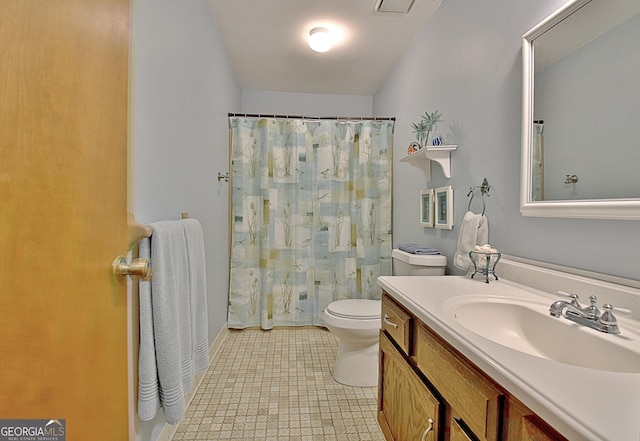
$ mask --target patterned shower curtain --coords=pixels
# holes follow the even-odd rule
[[[532,190],[531,201],[539,201],[544,200],[544,133],[543,135],[544,123],[535,121],[533,124],[533,145],[531,170],[532,176]]]
[[[232,328],[316,325],[322,325],[320,313],[331,301],[350,298],[380,299],[381,291],[375,282],[378,275],[391,275],[391,204],[393,121],[350,121],[230,117],[231,137],[232,222],[228,326]]]

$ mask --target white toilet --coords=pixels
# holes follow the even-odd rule
[[[373,387],[378,385],[378,355],[379,333],[381,326],[381,300],[353,299],[345,299],[330,303],[322,313],[322,318],[326,327],[338,338],[339,342],[335,366],[332,373],[335,380],[342,384],[359,387]],[[392,255],[394,266],[394,274],[400,276],[425,276],[444,275],[447,259],[442,255],[414,255],[394,248]]]

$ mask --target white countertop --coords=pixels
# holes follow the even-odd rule
[[[378,278],[378,284],[399,303],[439,334],[454,347],[502,386],[571,441],[577,440],[640,441],[640,373],[621,373],[584,368],[548,360],[511,349],[484,338],[470,331],[458,322],[446,309],[447,300],[455,296],[484,295],[515,298],[527,298],[550,304],[559,298],[554,295],[501,278],[488,284],[481,280],[455,276],[383,276]],[[637,320],[618,318],[624,339],[624,325],[637,327]],[[622,338],[602,333],[603,338]],[[564,318],[557,319],[567,321],[567,326],[576,326]],[[584,332],[599,332],[587,328]]]

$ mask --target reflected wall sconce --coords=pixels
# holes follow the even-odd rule
[[[325,52],[331,49],[332,45],[332,40],[328,29],[324,27],[314,27],[309,31],[308,44],[311,49],[317,52]]]

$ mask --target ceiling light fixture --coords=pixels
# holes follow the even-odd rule
[[[332,44],[332,40],[328,29],[324,27],[314,27],[309,31],[308,44],[311,49],[317,52],[325,52],[331,49]]]

